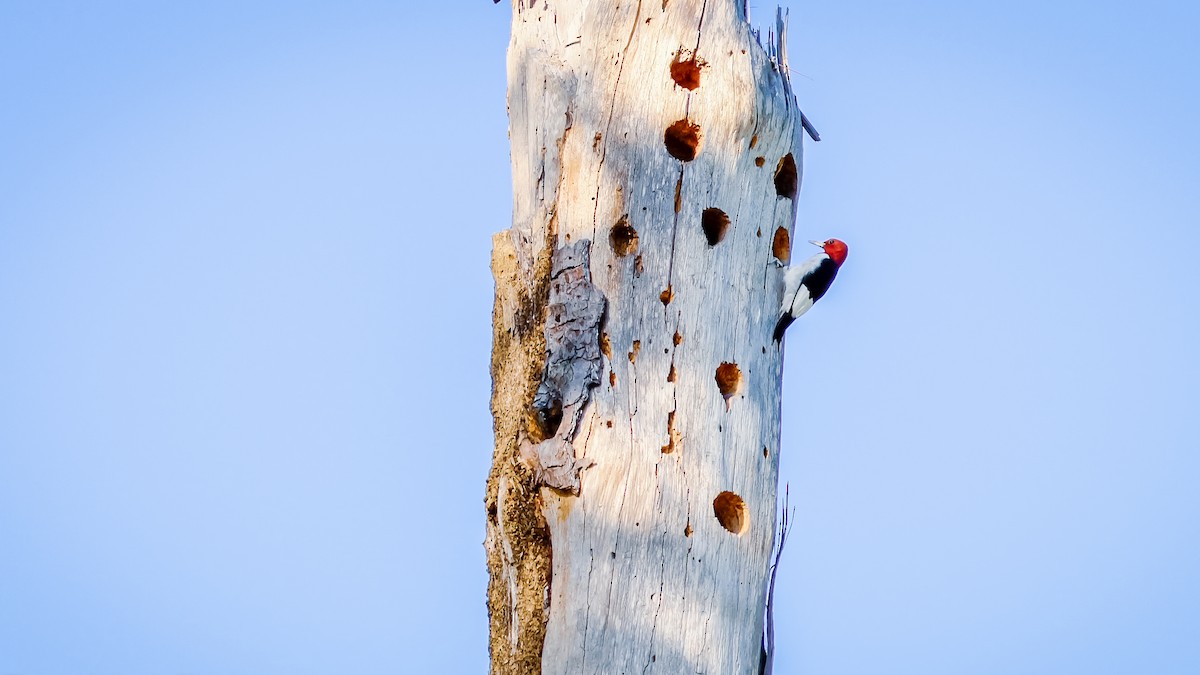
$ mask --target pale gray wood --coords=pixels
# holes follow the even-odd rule
[[[605,348],[600,380],[566,441],[579,468],[578,494],[541,487],[553,562],[542,664],[543,673],[708,673],[723,675],[760,672],[765,602],[776,516],[782,354],[771,338],[781,296],[783,270],[772,264],[772,235],[780,226],[791,234],[796,212],[795,198],[778,196],[774,173],[786,154],[802,167],[802,127],[780,43],[766,53],[748,27],[742,0],[647,0],[627,2],[516,0],[509,56],[509,104],[514,190],[512,245],[529,288],[536,287],[537,261],[545,247],[579,244],[589,248],[591,281],[608,302],[600,343]],[[664,131],[683,118],[699,125],[702,136],[695,160],[682,162],[665,150]],[[714,498],[728,490],[743,499],[748,523],[740,533],[729,532],[714,514]],[[693,56],[704,62],[696,90],[682,88],[671,78],[671,62]],[[722,240],[711,246],[700,224],[707,208],[720,208],[730,219]],[[717,384],[717,369],[726,362],[740,369],[741,385],[725,397]],[[611,243],[614,226],[636,229],[636,247]],[[502,546],[503,534],[489,528],[489,550]]]

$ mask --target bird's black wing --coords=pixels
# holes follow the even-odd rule
[[[838,266],[832,259],[826,258],[811,272],[802,279],[801,285],[805,287],[814,303],[828,291],[838,272]]]

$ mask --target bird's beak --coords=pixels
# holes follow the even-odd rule
[[[825,244],[824,242],[815,240],[810,240],[810,243],[816,246],[824,248]]]

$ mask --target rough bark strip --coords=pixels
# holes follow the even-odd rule
[[[485,544],[489,572],[488,603],[490,622],[490,649],[493,673],[538,673],[547,617],[546,596],[550,583],[551,553],[548,529],[542,514],[542,504],[531,471],[519,461],[519,441],[536,421],[531,416],[533,398],[541,382],[545,359],[544,325],[547,305],[551,257],[547,248],[528,272],[521,269],[508,232],[493,237],[492,271],[497,283],[493,314],[492,409],[496,442],[491,470],[486,484],[485,503],[488,515]]]

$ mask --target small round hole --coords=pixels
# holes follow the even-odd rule
[[[709,246],[714,246],[723,240],[731,220],[725,212],[718,208],[706,208],[702,213],[702,220],[701,224]]]
[[[743,499],[733,492],[723,491],[715,498],[713,504],[715,515],[722,526],[729,532],[740,536],[748,530],[749,524],[749,516],[748,509]]]
[[[677,159],[684,161],[694,160],[698,153],[701,139],[701,132],[700,127],[685,118],[675,122],[667,128],[664,137],[664,143],[669,153]]]
[[[615,254],[619,257],[623,257],[638,250],[638,233],[629,223],[627,217],[623,216],[613,227],[610,233],[610,243]]]
[[[765,165],[765,157],[761,156],[757,156],[754,161],[756,167],[761,167]]]

